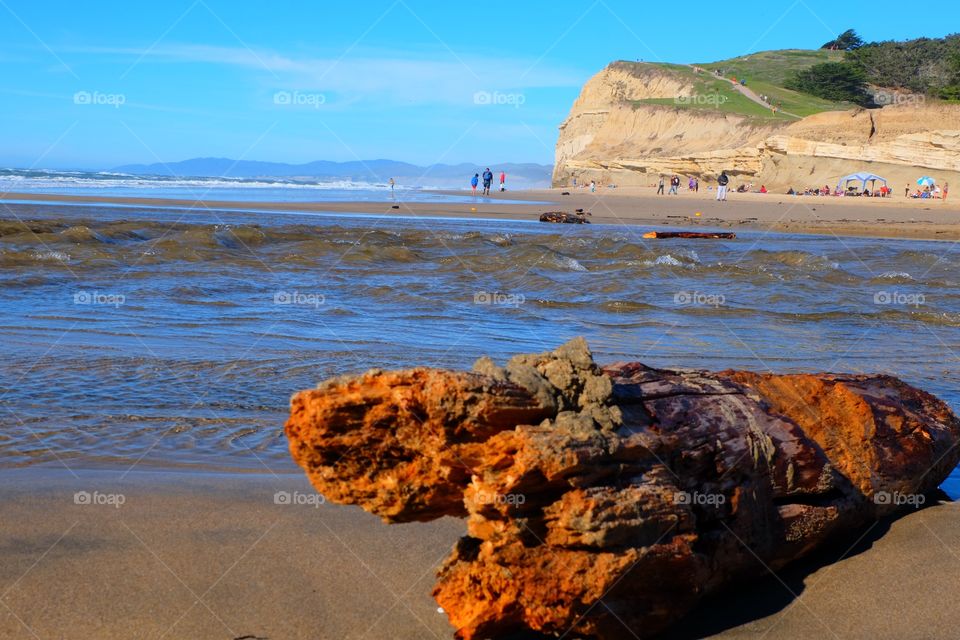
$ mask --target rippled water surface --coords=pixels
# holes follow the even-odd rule
[[[18,205],[0,215],[0,338],[3,342],[0,425],[0,466],[38,462],[187,465],[261,468],[287,463],[282,427],[289,395],[328,376],[375,367],[434,366],[467,367],[483,353],[500,360],[518,352],[547,350],[574,336],[586,335],[598,360],[639,359],[650,365],[788,371],[884,372],[898,375],[960,407],[957,360],[960,344],[960,256],[952,243],[747,234],[734,241],[642,240],[639,227],[560,225],[503,221],[174,211]]]

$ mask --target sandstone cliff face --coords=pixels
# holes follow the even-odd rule
[[[692,95],[694,88],[680,77],[653,66],[642,73],[614,64],[589,80],[560,129],[554,174],[554,186],[568,186],[575,177],[582,182],[594,179],[623,186],[646,186],[652,184],[660,173],[688,175],[711,181],[722,169],[734,176],[776,189],[832,184],[841,176],[863,169],[888,178],[890,186],[898,189],[922,175],[932,175],[939,180],[960,184],[960,106],[933,102],[898,105],[872,110],[858,109],[817,114],[795,122],[762,123],[736,114],[634,102]]]
[[[887,178],[894,189],[909,184],[916,189],[916,178],[930,174],[940,182],[957,182],[960,177],[960,105],[932,104],[889,106],[882,109],[823,113],[808,117],[785,128],[780,134],[769,137],[760,144],[761,168],[756,180],[776,185],[804,186],[821,183],[834,184],[837,177],[859,170],[867,170]]]

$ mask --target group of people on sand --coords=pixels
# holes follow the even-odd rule
[[[866,187],[861,191],[854,186],[850,186],[845,190],[839,186],[832,188],[828,185],[798,189],[791,187],[787,190],[786,195],[849,197],[866,197],[885,198],[893,196],[893,189],[885,184],[872,189]],[[944,183],[942,189],[939,185],[933,184],[914,189],[909,183],[905,187],[904,196],[908,198],[930,198],[946,200],[949,189],[949,183]]]
[[[910,198],[921,199],[941,199],[945,201],[948,195],[949,183],[945,182],[942,188],[938,184],[926,185],[921,189],[917,189],[911,192],[911,185],[907,183],[905,190],[905,196]]]
[[[670,177],[669,183],[670,187],[666,194],[670,195],[679,195],[679,189],[682,183],[681,177],[675,174]],[[699,192],[699,180],[695,177],[689,177],[688,182],[688,191]],[[666,176],[662,173],[659,178],[657,193],[659,195],[664,195],[664,191],[666,184]]]
[[[681,177],[674,173],[668,180],[666,174],[660,174],[657,186],[657,195],[679,195],[679,190],[682,183]],[[726,201],[730,179],[724,170],[717,178],[717,192],[716,199],[719,201]],[[700,181],[698,177],[690,176],[687,181],[687,188],[689,192],[699,193]],[[746,191],[743,185],[737,191],[742,192]],[[669,190],[664,191],[669,183]],[[750,191],[753,186],[750,182]],[[766,192],[765,187],[762,192]]]
[[[473,194],[476,195],[478,187],[482,181],[482,195],[489,196],[490,194],[494,175],[489,167],[483,171],[482,175],[478,172],[471,178],[470,182]],[[499,191],[502,192],[506,191],[505,181],[506,177],[505,171],[501,171],[499,175]]]
[[[679,191],[682,183],[682,177],[676,174],[671,175],[668,179],[666,174],[660,174],[657,184],[657,195],[679,195]],[[730,180],[724,169],[717,179],[717,195],[716,199],[719,201],[726,201],[728,187]],[[695,176],[689,176],[687,182],[687,188],[689,192],[699,193],[700,179]],[[742,192],[742,188],[737,190]]]
[[[609,189],[617,189],[617,184],[611,182],[605,184],[601,181],[599,182],[593,179],[587,182],[580,182],[577,177],[573,177],[572,182],[572,187],[576,189],[588,189],[591,193],[595,193],[598,187],[605,187]]]
[[[787,190],[786,195],[797,195],[820,196],[840,196],[844,194],[840,188],[832,189],[829,185],[825,185],[822,187],[811,187],[800,189],[794,189],[792,186]],[[880,190],[877,190],[877,195],[880,195]],[[888,193],[889,189],[883,193]]]

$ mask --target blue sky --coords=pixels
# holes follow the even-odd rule
[[[0,166],[103,169],[130,162],[168,162],[202,155],[289,162],[388,158],[420,163],[551,162],[558,128],[585,81],[612,60],[712,61],[767,49],[816,47],[848,27],[856,28],[867,41],[945,35],[960,22],[960,9],[955,2],[924,3],[924,16],[905,17],[902,3],[823,0],[663,3],[654,5],[618,0],[572,2],[529,0],[472,3],[426,0],[359,0],[352,2],[251,2],[208,0],[167,0],[163,2],[38,2],[31,0],[0,0]]]

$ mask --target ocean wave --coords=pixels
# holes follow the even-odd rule
[[[683,264],[681,261],[669,254],[657,257],[654,261],[645,261],[645,264],[650,265],[659,265],[680,266]]]
[[[885,280],[908,281],[912,281],[915,279],[908,272],[888,271],[879,274],[873,279],[878,280]]]
[[[168,189],[183,189],[212,190],[228,188],[267,189],[374,191],[390,192],[391,188],[389,183],[346,180],[302,180],[259,178],[148,176],[111,172],[37,171],[0,169],[0,190],[11,191],[31,191],[47,189],[136,189],[145,190]],[[435,187],[396,185],[395,191],[417,191],[433,189]]]
[[[840,268],[840,263],[825,256],[798,250],[776,250],[754,249],[745,254],[746,259],[758,264],[773,265],[778,265],[809,270],[835,270]]]

